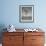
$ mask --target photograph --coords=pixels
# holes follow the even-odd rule
[[[20,5],[19,8],[19,21],[22,22],[26,22],[24,23],[30,22],[34,22],[34,5]]]

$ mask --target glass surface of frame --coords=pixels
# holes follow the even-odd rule
[[[30,22],[34,22],[34,5],[20,5],[19,8],[19,21],[23,23],[24,22],[25,23]]]

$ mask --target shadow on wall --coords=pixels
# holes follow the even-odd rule
[[[0,24],[0,43],[2,43],[2,38],[3,34],[1,34],[7,30],[4,30],[4,28],[6,28],[4,24]]]

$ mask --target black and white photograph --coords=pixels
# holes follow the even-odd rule
[[[20,5],[19,9],[20,7],[19,11],[20,10],[19,14],[20,16],[20,22],[26,22],[24,23],[29,22],[34,22],[34,5]]]

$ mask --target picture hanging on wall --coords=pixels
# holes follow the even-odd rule
[[[27,23],[34,22],[34,5],[19,5],[19,21],[23,23]]]

